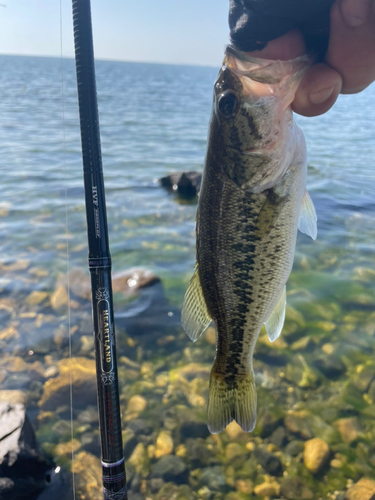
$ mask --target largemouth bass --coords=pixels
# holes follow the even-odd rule
[[[315,209],[305,188],[307,167],[304,135],[294,121],[291,106],[297,87],[310,62],[307,56],[284,62],[251,58],[229,46],[226,50],[224,62],[214,86],[213,110],[209,129],[208,146],[197,213],[196,232],[196,269],[185,295],[182,312],[182,324],[191,340],[196,341],[213,320],[216,330],[216,355],[210,377],[208,411],[208,427],[211,433],[219,433],[234,419],[246,431],[252,431],[256,422],[256,392],[252,362],[254,348],[263,323],[271,341],[277,339],[281,332],[285,318],[286,298],[285,286],[292,268],[298,228],[315,239],[317,234]]]

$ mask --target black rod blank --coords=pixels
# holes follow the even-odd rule
[[[89,268],[91,276],[92,296],[92,304],[98,397],[99,420],[101,440],[104,499],[127,500],[125,467],[122,441],[115,339],[111,275],[111,259],[109,246],[101,152],[99,123],[95,76],[90,0],[72,0],[76,67],[80,120],[85,196],[89,255]]]

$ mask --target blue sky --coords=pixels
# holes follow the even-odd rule
[[[97,59],[109,59],[207,65],[218,66],[221,62],[224,47],[228,42],[228,0],[91,0],[94,34],[95,54]],[[60,56],[60,0],[0,0],[6,7],[0,6],[0,54],[16,54]],[[73,38],[70,0],[62,0],[63,57],[73,57]]]

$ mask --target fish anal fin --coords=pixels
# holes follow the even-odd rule
[[[317,236],[317,217],[314,205],[308,192],[305,190],[301,205],[299,220],[298,224],[298,228],[301,232],[306,234],[315,240]]]
[[[254,429],[256,421],[257,401],[257,397],[253,372],[249,373],[238,375],[229,381],[222,375],[215,373],[215,364],[210,376],[209,397],[207,417],[209,431],[213,434],[223,431],[228,424],[234,419],[245,432],[250,432]]]
[[[283,327],[285,318],[286,302],[286,289],[284,285],[283,290],[275,307],[265,324],[266,331],[270,342],[274,342],[280,335]]]
[[[211,318],[208,312],[200,282],[198,267],[196,265],[196,269],[191,279],[187,290],[184,297],[181,316],[182,325],[189,338],[194,342],[198,339],[207,328],[211,322]]]

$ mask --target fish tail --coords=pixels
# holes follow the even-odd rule
[[[207,418],[209,431],[213,434],[223,431],[228,424],[234,419],[245,432],[250,432],[254,429],[256,421],[257,399],[256,389],[254,379],[254,375],[252,371],[244,374],[237,374],[232,378],[228,378],[215,372],[215,364],[210,377],[208,412]]]

